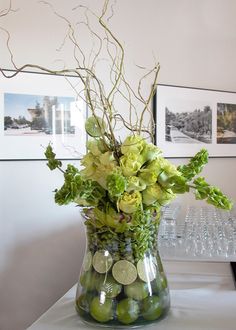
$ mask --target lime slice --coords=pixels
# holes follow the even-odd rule
[[[143,300],[142,309],[142,313],[143,317],[147,320],[155,320],[159,318],[162,314],[162,309],[159,297],[157,296],[151,296],[149,297],[148,297]]]
[[[137,271],[135,266],[130,262],[126,260],[118,260],[114,265],[112,269],[112,274],[114,278],[117,282],[122,284],[124,285],[128,285],[132,283],[136,280],[137,276]]]
[[[153,281],[156,277],[157,270],[154,262],[154,258],[150,257],[144,257],[144,259],[139,260],[137,264],[137,271],[140,279],[144,281],[145,282],[149,282]]]
[[[124,324],[128,324],[132,323],[138,318],[139,314],[139,303],[134,300],[130,298],[127,298],[122,300],[118,303],[116,311],[117,317],[120,322]]]
[[[127,296],[136,300],[142,300],[147,297],[149,292],[147,283],[145,283],[141,281],[135,281],[129,285],[125,286],[124,291],[126,295]]]
[[[113,319],[113,304],[112,299],[105,299],[106,298],[101,295],[101,296],[93,298],[93,299],[90,305],[90,313],[93,318],[99,322],[107,322]]]
[[[90,268],[92,264],[92,254],[90,251],[85,255],[83,263],[83,267],[84,271],[88,271]]]
[[[94,268],[97,272],[102,274],[108,272],[108,271],[111,267],[113,263],[113,260],[110,254],[107,250],[99,250],[98,252],[97,250],[93,257],[92,262]]]
[[[105,131],[106,127],[106,125],[103,119],[99,117],[90,117],[86,120],[85,125],[85,129],[87,133],[88,134],[93,137],[98,137],[102,135]]]

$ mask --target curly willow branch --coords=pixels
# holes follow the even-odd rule
[[[6,46],[10,56],[10,59],[15,71],[10,73],[5,71],[0,66],[0,71],[3,76],[7,78],[12,78],[21,72],[28,70],[39,71],[49,74],[64,76],[79,98],[84,99],[96,120],[99,126],[98,114],[102,111],[102,116],[107,124],[107,131],[102,138],[104,143],[107,147],[112,146],[115,151],[115,156],[119,156],[119,144],[116,139],[115,134],[115,125],[117,121],[121,121],[123,126],[134,133],[143,133],[148,134],[152,137],[154,124],[152,114],[150,110],[150,103],[155,91],[160,65],[156,64],[154,68],[148,71],[139,81],[137,91],[134,90],[126,79],[124,66],[125,52],[121,43],[110,29],[108,25],[114,14],[114,5],[116,1],[111,5],[109,0],[105,0],[100,16],[84,5],[78,5],[71,10],[83,10],[84,20],[80,20],[73,24],[69,19],[57,12],[49,2],[41,0],[41,3],[50,7],[55,16],[66,23],[67,27],[66,33],[60,46],[57,51],[61,51],[68,39],[73,46],[73,58],[76,63],[76,68],[70,68],[65,65],[63,69],[55,70],[35,64],[28,63],[19,67],[16,65],[10,45],[10,33],[4,28],[0,28],[7,36]],[[103,49],[106,53],[108,62],[110,87],[106,91],[101,78],[96,71],[98,65],[102,59],[101,57]],[[80,42],[79,34],[81,25],[86,27],[92,40],[92,46],[88,58],[85,55],[86,53]],[[115,99],[119,97],[128,105],[127,109],[129,116],[129,124],[120,113],[115,110]],[[152,88],[150,93],[147,98],[144,97],[141,90],[144,79],[153,77]],[[72,84],[69,80],[69,76],[77,76],[83,87],[80,91],[78,86]],[[12,9],[12,4],[10,0],[8,8],[0,11],[0,17],[6,16],[12,12],[17,11]],[[91,27],[90,20],[93,17],[101,30],[104,36],[100,36],[96,28]],[[143,108],[139,120],[136,107],[136,102],[141,103]],[[146,112],[150,117],[150,121],[146,128],[143,124]],[[132,124],[133,116],[136,116],[136,121]],[[84,98],[82,95],[82,90],[84,93]],[[147,127],[151,127],[151,132]]]

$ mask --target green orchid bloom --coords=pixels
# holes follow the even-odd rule
[[[92,224],[94,224],[98,227],[106,226],[112,228],[115,232],[119,232],[121,233],[128,229],[131,225],[132,224],[127,222],[125,216],[121,216],[121,214],[117,213],[109,204],[104,211],[96,207],[93,211],[94,217]]]

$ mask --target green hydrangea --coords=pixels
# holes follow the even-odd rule
[[[111,197],[117,197],[121,195],[125,191],[126,187],[126,180],[124,177],[124,176],[119,173],[111,173],[113,174],[109,174],[106,179],[107,182],[106,183],[108,192]]]

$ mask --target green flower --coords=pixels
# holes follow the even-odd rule
[[[95,156],[90,152],[86,155],[85,155],[81,161],[81,165],[85,167],[84,169],[80,171],[81,175],[86,179],[90,179],[97,182],[98,183],[105,189],[107,188],[106,183],[107,176],[117,167],[117,163],[115,160],[112,152],[106,152],[102,154],[98,157],[99,156]]]
[[[91,204],[87,201],[86,200],[79,197],[76,198],[72,201],[74,202],[79,206],[86,207],[87,206],[91,206]]]
[[[177,169],[175,165],[171,163],[166,159],[162,158],[161,165],[162,170],[165,171],[165,172],[168,176],[181,175],[181,174]]]
[[[90,217],[90,223],[98,227],[106,226],[112,228],[117,232],[124,232],[131,224],[126,222],[124,216],[119,213],[117,213],[109,204],[104,212],[96,207],[93,210],[94,217]]]
[[[151,185],[155,183],[156,183],[157,179],[157,174],[153,171],[149,170],[151,169],[144,168],[143,170],[142,168],[138,176],[146,185]]]
[[[233,206],[233,202],[225,195],[221,192],[219,188],[210,185],[206,182],[204,177],[199,177],[192,182],[195,184],[195,198],[201,200],[206,199],[207,203],[211,204],[219,208],[221,208],[225,210],[230,210]]]
[[[127,186],[126,190],[127,192],[136,191],[141,191],[145,189],[146,188],[146,184],[143,181],[143,180],[136,176],[132,176],[128,178],[127,182]]]
[[[152,160],[153,161],[149,162],[147,166],[145,166],[145,169],[150,171],[151,172],[155,173],[156,176],[158,177],[158,176],[162,171],[163,158],[161,157],[156,158],[158,159]]]
[[[115,159],[113,153],[114,152],[108,151],[102,154],[98,157],[100,163],[104,165],[108,165],[109,163],[114,161]]]
[[[166,159],[162,157],[159,156],[158,158],[150,162],[145,168],[149,170],[154,172],[157,176],[157,177],[162,173],[160,172],[165,171],[168,176],[178,175],[182,175],[181,174],[177,169],[176,166],[171,163]]]
[[[127,154],[131,153],[140,154],[145,146],[146,145],[146,141],[140,136],[138,135],[134,135],[132,136],[128,136],[122,144],[121,146],[121,150],[122,154]]]
[[[51,170],[55,170],[53,169],[60,168],[62,166],[62,162],[61,161],[56,159],[56,155],[53,151],[51,144],[49,144],[46,149],[45,153],[44,153],[48,161],[47,165],[50,169]]]
[[[144,162],[151,161],[155,159],[162,154],[162,153],[161,149],[154,145],[155,144],[150,143],[148,144],[146,144],[143,149],[141,154],[144,160]]]
[[[105,152],[104,146],[102,141],[100,139],[96,140],[98,139],[91,139],[87,141],[87,148],[94,156],[98,156]]]
[[[85,167],[81,172],[81,175],[88,179],[92,178],[95,174],[97,166],[96,161],[96,159],[94,155],[90,152],[83,157],[81,161],[81,165]]]
[[[142,196],[140,192],[136,191],[135,191],[131,193],[125,192],[121,198],[118,202],[118,208],[122,211],[126,213],[134,213],[141,204],[142,202]]]
[[[121,195],[125,190],[126,186],[126,182],[125,177],[118,173],[111,173],[113,174],[109,174],[106,179],[107,183],[107,189],[111,197],[117,197]]]
[[[120,158],[120,165],[123,175],[127,177],[135,175],[140,169],[143,164],[143,161],[141,157],[137,154],[133,153],[127,153]]]
[[[156,203],[157,202],[158,204],[163,205],[169,203],[175,196],[170,189],[164,190],[163,190],[159,184],[155,183],[155,184],[148,186],[142,193],[143,203],[147,205],[151,205]]]
[[[104,198],[105,196],[105,190],[96,182],[89,180],[85,180],[81,186],[80,190],[77,195],[74,199],[73,201],[79,205],[80,206],[97,206],[100,200]]]

